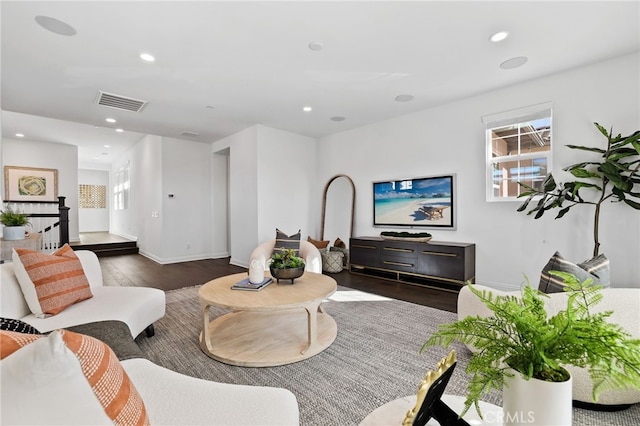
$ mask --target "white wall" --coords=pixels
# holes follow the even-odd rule
[[[229,150],[227,149],[218,153],[212,154],[211,172],[212,176],[211,182],[212,188],[211,207],[212,211],[211,220],[211,232],[212,258],[230,257],[229,242],[229,182]]]
[[[315,175],[315,139],[261,125],[256,125],[221,140],[213,144],[213,153],[229,152],[229,244],[232,264],[246,267],[251,253],[260,243],[275,238],[276,227],[289,234],[296,233],[300,228],[304,239],[312,227],[312,210],[313,186]],[[215,205],[222,200],[214,200]]]
[[[220,199],[214,199],[212,203],[217,204],[228,202],[229,251],[231,264],[240,265],[246,265],[252,250],[256,247],[258,239],[258,227],[257,214],[258,210],[257,197],[257,126],[252,127],[236,133],[213,144],[212,153],[228,152],[229,158],[228,188],[229,188],[228,200],[224,200],[219,193]],[[214,228],[220,230],[222,218],[218,218]]]
[[[109,182],[109,172],[104,170],[96,170],[78,169],[78,185],[101,185],[106,187],[106,208],[79,208],[78,213],[79,221],[79,232],[108,232],[110,227],[109,214],[111,206],[111,188]]]
[[[112,232],[137,240],[140,253],[162,264],[207,258],[211,257],[211,179],[212,175],[210,145],[196,142],[148,135],[122,155],[112,164],[112,178],[123,164],[130,163],[130,183],[129,210],[112,211]],[[173,198],[169,198],[169,194],[173,194]]]
[[[162,145],[162,249],[161,253],[164,263],[207,258],[211,256],[211,174],[211,147],[207,144],[168,138],[162,138]],[[169,194],[173,194],[173,198],[169,198]]]
[[[65,204],[69,207],[69,241],[74,242],[79,241],[78,208],[78,161],[77,146],[20,139],[3,138],[2,153],[2,166],[7,165],[54,169],[58,169],[58,196],[66,196]],[[2,191],[4,195],[4,173],[2,173]]]
[[[315,182],[315,155],[316,143],[315,139],[293,133],[260,125],[258,129],[258,239],[259,243],[275,238],[276,227],[290,236],[300,230],[303,240],[313,231],[313,200],[320,195],[313,191],[313,186]]]
[[[566,144],[601,145],[605,140],[591,123],[595,121],[620,133],[630,133],[640,128],[639,83],[639,62],[638,53],[613,60],[502,89],[438,107],[322,138],[318,142],[317,181],[316,190],[335,174],[344,173],[352,177],[356,186],[356,215],[354,236],[378,235],[383,229],[372,226],[372,181],[385,179],[417,177],[445,173],[457,173],[458,209],[458,226],[456,231],[433,230],[434,240],[476,243],[476,262],[477,282],[504,288],[519,288],[525,274],[535,283],[548,258],[557,250],[568,259],[577,262],[590,258],[592,253],[592,211],[581,205],[557,222],[553,213],[538,220],[517,211],[518,202],[489,203],[485,202],[485,143],[482,116],[549,101],[553,102],[554,174],[558,180],[563,180],[562,168],[577,161],[574,150],[566,148]],[[601,249],[611,260],[613,286],[640,286],[639,246],[640,230],[640,216],[637,211],[620,205],[605,205],[601,222]]]

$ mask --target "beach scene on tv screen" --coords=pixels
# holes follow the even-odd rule
[[[452,219],[453,210],[452,203],[452,176],[447,177],[425,178],[398,181],[374,182],[374,216],[376,225],[441,226],[453,226]]]

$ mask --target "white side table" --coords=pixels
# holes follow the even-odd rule
[[[371,412],[360,424],[360,426],[401,426],[404,419],[408,411],[415,407],[417,395],[412,395],[389,402]],[[479,405],[483,415],[484,419],[480,419],[473,405],[463,418],[470,425],[501,426],[503,423],[503,413],[502,408],[486,402],[480,401]],[[452,409],[459,414],[464,408],[465,397],[444,394],[441,399]],[[437,426],[439,425],[436,420],[432,419],[426,424]]]
[[[0,261],[5,262],[12,260],[12,253],[14,248],[23,248],[33,250],[39,250],[39,241],[41,236],[38,232],[33,232],[26,238],[22,240],[5,240],[2,238],[0,238]]]

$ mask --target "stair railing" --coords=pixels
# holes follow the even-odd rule
[[[46,252],[51,252],[56,250],[69,242],[69,207],[65,206],[65,196],[60,196],[54,210],[53,203],[15,203],[19,211],[24,212],[29,218],[32,231],[40,234],[39,245],[39,250]]]

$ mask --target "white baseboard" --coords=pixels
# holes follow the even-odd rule
[[[250,267],[247,261],[239,261],[233,258],[231,258],[229,263],[232,265],[241,267],[246,268]]]
[[[163,265],[168,264],[178,263],[192,261],[211,259],[213,256],[206,254],[188,256],[184,256],[169,258],[161,258],[141,250],[140,249],[139,254],[152,260],[155,262]]]

